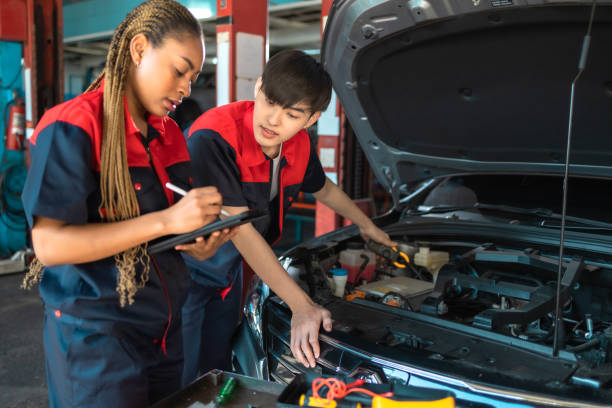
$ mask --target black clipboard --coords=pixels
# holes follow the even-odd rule
[[[153,254],[158,253],[173,248],[177,245],[194,242],[197,237],[206,237],[216,231],[227,228],[231,228],[250,222],[268,217],[268,211],[263,209],[251,210],[213,222],[191,232],[167,237],[153,244],[148,247],[148,253]]]

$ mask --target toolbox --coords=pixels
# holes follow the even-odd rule
[[[380,395],[390,392],[394,395],[375,399],[371,396],[357,392],[349,394],[342,398],[331,401],[324,399],[313,399],[312,384],[320,379],[335,379],[350,385],[356,379],[342,375],[324,376],[314,373],[298,374],[288,386],[220,370],[212,370],[178,392],[153,405],[152,408],[209,408],[216,407],[214,402],[229,378],[234,379],[236,385],[231,394],[224,404],[216,405],[220,408],[286,408],[307,407],[346,408],[463,408],[493,408],[486,404],[469,402],[456,398],[452,392],[439,389],[417,387],[393,383],[387,384],[375,384],[363,383],[358,387]],[[323,386],[319,391],[319,395],[325,395],[327,389]]]
[[[284,385],[256,379],[238,374],[217,370],[213,370],[205,374],[189,385],[172,395],[156,403],[152,408],[194,408],[213,407],[216,398],[224,383],[230,376],[236,380],[236,387],[221,408],[241,408],[250,407],[254,408],[275,407],[279,396],[285,387]]]

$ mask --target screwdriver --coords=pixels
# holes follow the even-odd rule
[[[455,408],[455,401],[453,397],[447,397],[439,400],[429,401],[396,401],[386,398],[379,396],[375,396],[372,400],[371,408],[376,408]]]
[[[215,402],[216,406],[223,406],[227,401],[236,387],[237,383],[236,379],[232,377],[228,377],[223,384],[216,397]]]
[[[330,408],[362,408],[362,404],[358,403],[354,404],[343,403],[323,398],[318,398],[301,394],[299,401],[299,406],[309,407]]]

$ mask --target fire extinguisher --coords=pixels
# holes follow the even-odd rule
[[[6,128],[5,141],[5,148],[8,150],[21,150],[24,148],[25,128],[25,106],[23,101],[21,98],[15,97],[12,104],[9,109],[8,116],[8,120]]]

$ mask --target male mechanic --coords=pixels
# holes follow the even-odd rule
[[[205,261],[185,256],[194,281],[183,309],[183,334],[185,361],[183,380],[184,385],[213,368],[231,370],[231,337],[239,319],[242,287],[242,273],[241,260],[245,260],[254,271],[291,309],[291,350],[296,359],[306,366],[313,367],[319,354],[318,333],[320,325],[330,332],[332,325],[330,312],[314,303],[280,265],[270,245],[278,240],[282,232],[284,215],[300,191],[312,194],[320,201],[358,226],[365,241],[372,239],[386,245],[396,245],[349,198],[346,194],[325,176],[314,146],[310,142],[306,129],[316,122],[329,103],[331,95],[331,79],[319,63],[301,51],[289,50],[278,53],[270,59],[255,86],[255,101],[240,101],[209,110],[195,121],[189,131],[187,144],[192,159],[194,186],[216,186],[223,197],[223,207],[229,214],[238,214],[249,209],[268,209],[270,214],[268,219],[241,226],[236,236],[218,250],[215,256]]]

